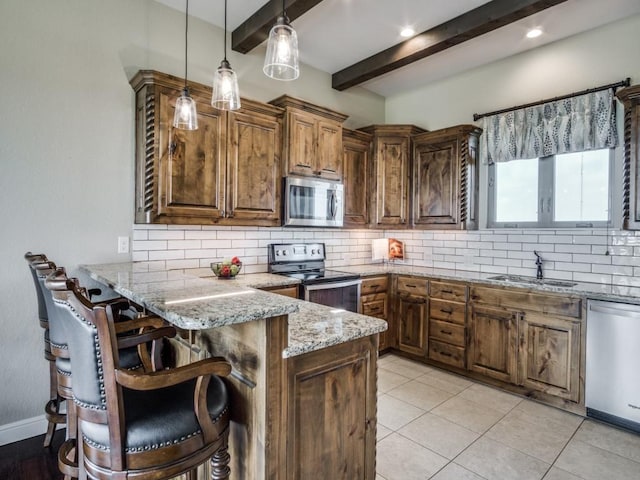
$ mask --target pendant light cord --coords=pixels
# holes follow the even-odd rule
[[[188,41],[188,18],[189,4],[189,0],[186,0],[185,21],[185,80],[184,88],[186,89],[187,87],[187,71],[188,73],[187,67],[187,63]]]
[[[224,60],[226,63],[227,59],[226,55],[227,49],[227,0],[225,0],[224,17]]]

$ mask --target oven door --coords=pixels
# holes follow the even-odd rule
[[[304,300],[332,307],[360,313],[360,301],[361,279],[338,282],[316,283],[309,285],[302,285]]]

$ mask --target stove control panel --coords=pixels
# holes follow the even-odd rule
[[[325,259],[325,245],[322,243],[315,243],[301,244],[273,244],[269,245],[269,262],[291,262],[322,261]]]

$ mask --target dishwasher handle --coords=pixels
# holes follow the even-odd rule
[[[589,310],[594,312],[631,318],[636,318],[640,319],[640,306],[638,306],[638,309],[621,309],[613,307],[603,306],[601,303],[597,304],[590,303],[589,306]]]

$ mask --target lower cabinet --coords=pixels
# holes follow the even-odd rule
[[[297,284],[292,286],[277,287],[269,288],[265,288],[261,290],[267,291],[271,293],[277,294],[293,298],[298,298],[298,288]]]
[[[416,355],[420,357],[426,357],[428,348],[427,337],[427,298],[409,295],[407,296],[400,296],[397,298],[396,309],[397,314],[396,318],[398,330],[398,348],[402,351]]]
[[[519,320],[520,345],[518,354],[519,364],[518,384],[531,389],[566,399],[575,402],[579,401],[580,343],[581,326],[580,321],[558,318],[550,318],[543,315],[532,313],[528,313]]]
[[[379,350],[382,351],[394,345],[394,333],[392,317],[389,313],[388,302],[388,275],[365,278],[362,281],[361,289],[360,312],[361,314],[383,319],[388,322],[388,330],[379,334]]]
[[[472,304],[470,312],[469,370],[513,384],[517,383],[518,321],[523,315],[519,312]]]

